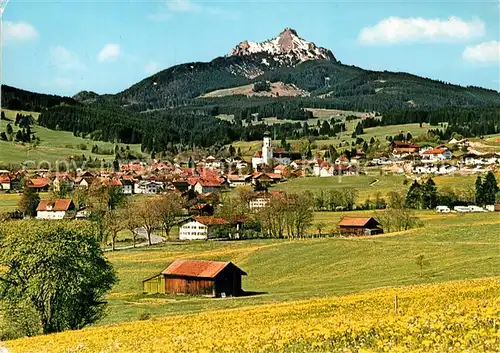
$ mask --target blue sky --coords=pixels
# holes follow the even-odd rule
[[[332,50],[336,57],[344,63],[375,70],[402,71],[464,85],[474,85],[500,90],[500,5],[499,1],[479,2],[355,1],[344,2],[328,1],[196,1],[192,0],[128,1],[99,0],[57,1],[11,0],[4,13],[3,40],[3,82],[20,88],[53,94],[72,95],[82,90],[91,90],[100,93],[117,93],[151,74],[176,64],[194,61],[207,61],[225,54],[242,40],[262,41],[276,36],[286,27],[292,27],[305,39]]]

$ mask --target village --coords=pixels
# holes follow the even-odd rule
[[[364,152],[359,150],[349,158],[345,155],[341,155],[332,161],[325,158],[302,159],[300,154],[287,152],[282,148],[273,148],[271,138],[266,134],[262,143],[262,150],[255,153],[251,160],[247,161],[240,157],[220,158],[208,156],[198,161],[193,160],[171,163],[153,159],[150,165],[145,162],[127,162],[119,165],[119,169],[89,170],[78,169],[70,172],[59,172],[46,169],[10,171],[0,169],[0,193],[20,193],[25,187],[40,193],[46,193],[50,190],[57,192],[63,188],[69,191],[81,188],[85,189],[94,184],[117,187],[123,195],[138,195],[149,196],[167,193],[176,193],[185,198],[189,193],[191,199],[196,197],[197,202],[191,204],[186,214],[199,217],[198,221],[192,220],[180,229],[180,239],[206,239],[208,226],[224,223],[224,220],[213,218],[215,208],[220,200],[218,196],[240,187],[248,187],[254,190],[248,200],[250,210],[258,210],[267,206],[272,195],[278,191],[267,191],[275,185],[297,178],[319,177],[324,178],[336,176],[354,177],[378,170],[381,178],[385,175],[403,175],[410,180],[419,180],[424,176],[449,175],[482,175],[490,171],[495,172],[500,169],[500,153],[481,153],[474,150],[467,139],[449,141],[448,146],[422,147],[416,143],[395,141],[390,144],[390,154],[366,160]],[[90,215],[84,204],[79,205],[68,199],[43,200],[38,206],[36,218],[41,219],[85,218]],[[484,209],[473,205],[469,207],[457,206],[454,211],[465,212],[484,211]],[[437,212],[450,212],[449,208],[442,206],[437,208]],[[450,148],[458,149],[463,152],[457,158]],[[490,204],[487,210],[495,211]]]

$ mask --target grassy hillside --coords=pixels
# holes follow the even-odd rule
[[[52,163],[59,160],[66,160],[69,156],[80,155],[84,154],[88,157],[110,160],[114,158],[114,154],[107,155],[95,154],[91,153],[92,145],[98,145],[101,149],[113,150],[115,145],[111,143],[91,140],[73,136],[71,132],[52,130],[36,125],[31,129],[40,139],[40,143],[37,147],[27,143],[24,144],[13,142],[0,141],[0,165],[6,165],[11,163],[16,164],[22,163],[26,161],[34,161],[37,163],[44,161]],[[7,123],[11,124],[15,132],[17,128],[14,124],[16,114],[19,113],[26,115],[32,114],[37,119],[39,114],[30,112],[20,111],[4,110],[7,118],[13,121],[2,121],[2,131],[6,131]],[[137,153],[140,153],[140,145],[130,145],[131,150]],[[123,144],[117,144],[120,146],[126,146]]]
[[[500,343],[496,324],[500,307],[500,278],[454,282],[437,285],[428,285],[370,291],[362,294],[308,301],[299,301],[284,304],[205,313],[200,315],[187,315],[144,321],[139,321],[124,325],[78,331],[7,342],[7,346],[14,352],[193,352],[315,352],[342,351],[377,352],[381,351],[404,352],[460,352],[467,351],[496,352]],[[398,295],[398,308],[394,309],[394,297]]]
[[[348,188],[355,188],[358,192],[358,198],[357,202],[362,202],[369,197],[374,198],[375,194],[379,191],[384,198],[389,191],[401,191],[406,192],[409,186],[404,184],[406,176],[390,175],[380,176],[374,173],[370,175],[343,176],[326,178],[314,177],[300,178],[292,179],[284,183],[278,184],[273,189],[294,192],[299,192],[304,190],[308,190],[313,192],[326,191],[331,189]],[[471,175],[450,175],[448,176],[438,176],[433,179],[438,187],[448,187],[462,189],[473,188],[477,176]]]
[[[159,247],[145,248],[107,253],[117,272],[120,280],[109,295],[109,315],[99,324],[106,324],[134,320],[147,313],[155,317],[168,314],[194,313],[208,310],[232,308],[352,293],[376,288],[500,275],[500,255],[497,231],[500,221],[498,214],[437,215],[433,212],[421,212],[421,217],[425,224],[424,228],[378,237],[359,239],[315,239],[291,241],[287,240],[257,240],[233,242],[211,242],[171,243]],[[228,300],[216,300],[198,297],[143,295],[141,281],[159,272],[174,260],[180,258],[187,258],[232,261],[248,273],[243,282],[243,288],[248,291],[262,292],[264,294]],[[419,254],[424,254],[429,263],[421,278],[414,258]],[[341,213],[321,214],[335,223],[342,217]]]
[[[380,127],[368,128],[364,130],[364,134],[358,136],[369,142],[372,137],[385,143],[386,136],[394,136],[400,133],[410,133],[414,136],[425,135],[428,131],[430,127],[427,123],[421,127],[417,124],[405,124],[403,125],[395,125]],[[343,149],[338,147],[339,143],[345,144],[345,142],[349,143],[349,148],[351,148],[350,144],[355,140],[351,136],[359,120],[346,121],[346,131],[334,138],[326,139],[319,139],[314,141],[313,152],[323,151],[329,145],[333,145],[338,151]],[[251,157],[255,152],[260,150],[262,146],[261,141],[238,141],[231,144],[236,148],[240,147],[243,157]],[[329,120],[330,116],[324,116],[329,113],[323,113],[323,115],[319,114],[317,118],[308,120],[309,126],[316,126],[318,120]],[[292,145],[292,149],[299,149],[304,140],[286,140]],[[263,120],[270,125],[276,123],[291,122],[289,121],[269,118]],[[274,139],[273,144],[275,147],[280,145],[280,141]],[[229,116],[224,116],[220,119],[231,120]]]

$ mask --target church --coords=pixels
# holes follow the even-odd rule
[[[272,145],[272,141],[268,132],[264,134],[263,142],[262,151],[256,152],[252,158],[252,165],[255,170],[261,167],[270,165],[273,160],[275,165],[289,165],[293,160],[297,159],[301,159],[301,155],[296,153],[290,153],[284,150],[283,148],[273,149]]]

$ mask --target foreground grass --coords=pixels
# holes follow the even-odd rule
[[[500,344],[497,321],[500,317],[500,280],[495,278],[481,280],[461,281],[435,285],[427,285],[385,289],[347,296],[260,306],[256,308],[242,308],[234,310],[209,312],[197,315],[185,315],[146,321],[140,321],[122,325],[83,330],[8,342],[8,347],[14,352],[244,352],[304,352],[351,351],[376,352],[382,351],[401,352],[459,352],[468,351],[497,352]],[[398,308],[394,309],[394,297],[398,296]]]

